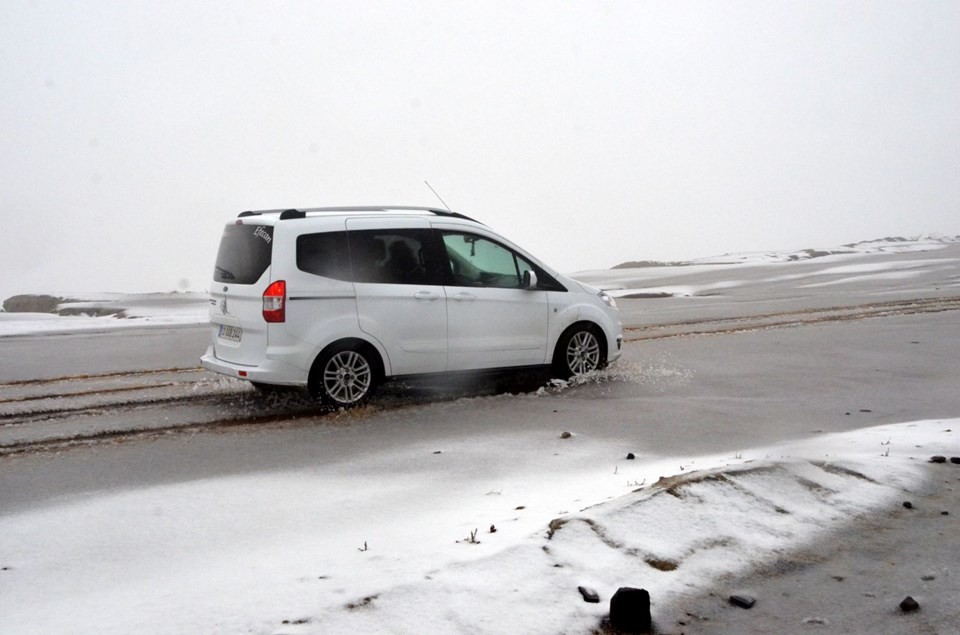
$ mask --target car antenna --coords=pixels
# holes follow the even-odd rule
[[[436,191],[429,183],[428,181],[424,180],[424,182],[431,191],[440,201],[443,205],[445,210],[452,212],[452,211],[442,198]]]

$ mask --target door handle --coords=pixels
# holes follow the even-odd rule
[[[459,292],[453,296],[453,299],[459,301],[473,301],[478,297],[473,294],[464,292]]]
[[[439,298],[439,294],[433,292],[425,291],[419,291],[414,294],[414,298],[418,300],[424,300],[431,301],[435,300]]]

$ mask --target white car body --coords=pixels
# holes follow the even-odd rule
[[[450,211],[427,208],[370,207],[246,212],[225,227],[210,297],[211,346],[201,360],[206,369],[259,384],[305,387],[346,406],[367,396],[325,394],[319,361],[326,361],[332,350],[361,349],[372,376],[371,389],[381,380],[403,376],[553,365],[561,376],[598,368],[619,358],[623,338],[616,305],[606,294],[561,275],[486,226]],[[579,367],[568,330],[576,325],[595,335],[597,353]],[[558,360],[557,345],[566,333],[563,343],[571,364]]]

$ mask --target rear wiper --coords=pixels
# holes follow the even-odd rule
[[[216,271],[223,280],[234,280],[235,276],[232,272],[219,266],[215,266]]]

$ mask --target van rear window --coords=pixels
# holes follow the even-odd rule
[[[230,224],[225,227],[221,240],[215,267],[214,278],[216,282],[239,284],[252,284],[258,281],[271,262],[273,235],[273,227],[261,225],[242,225]]]

